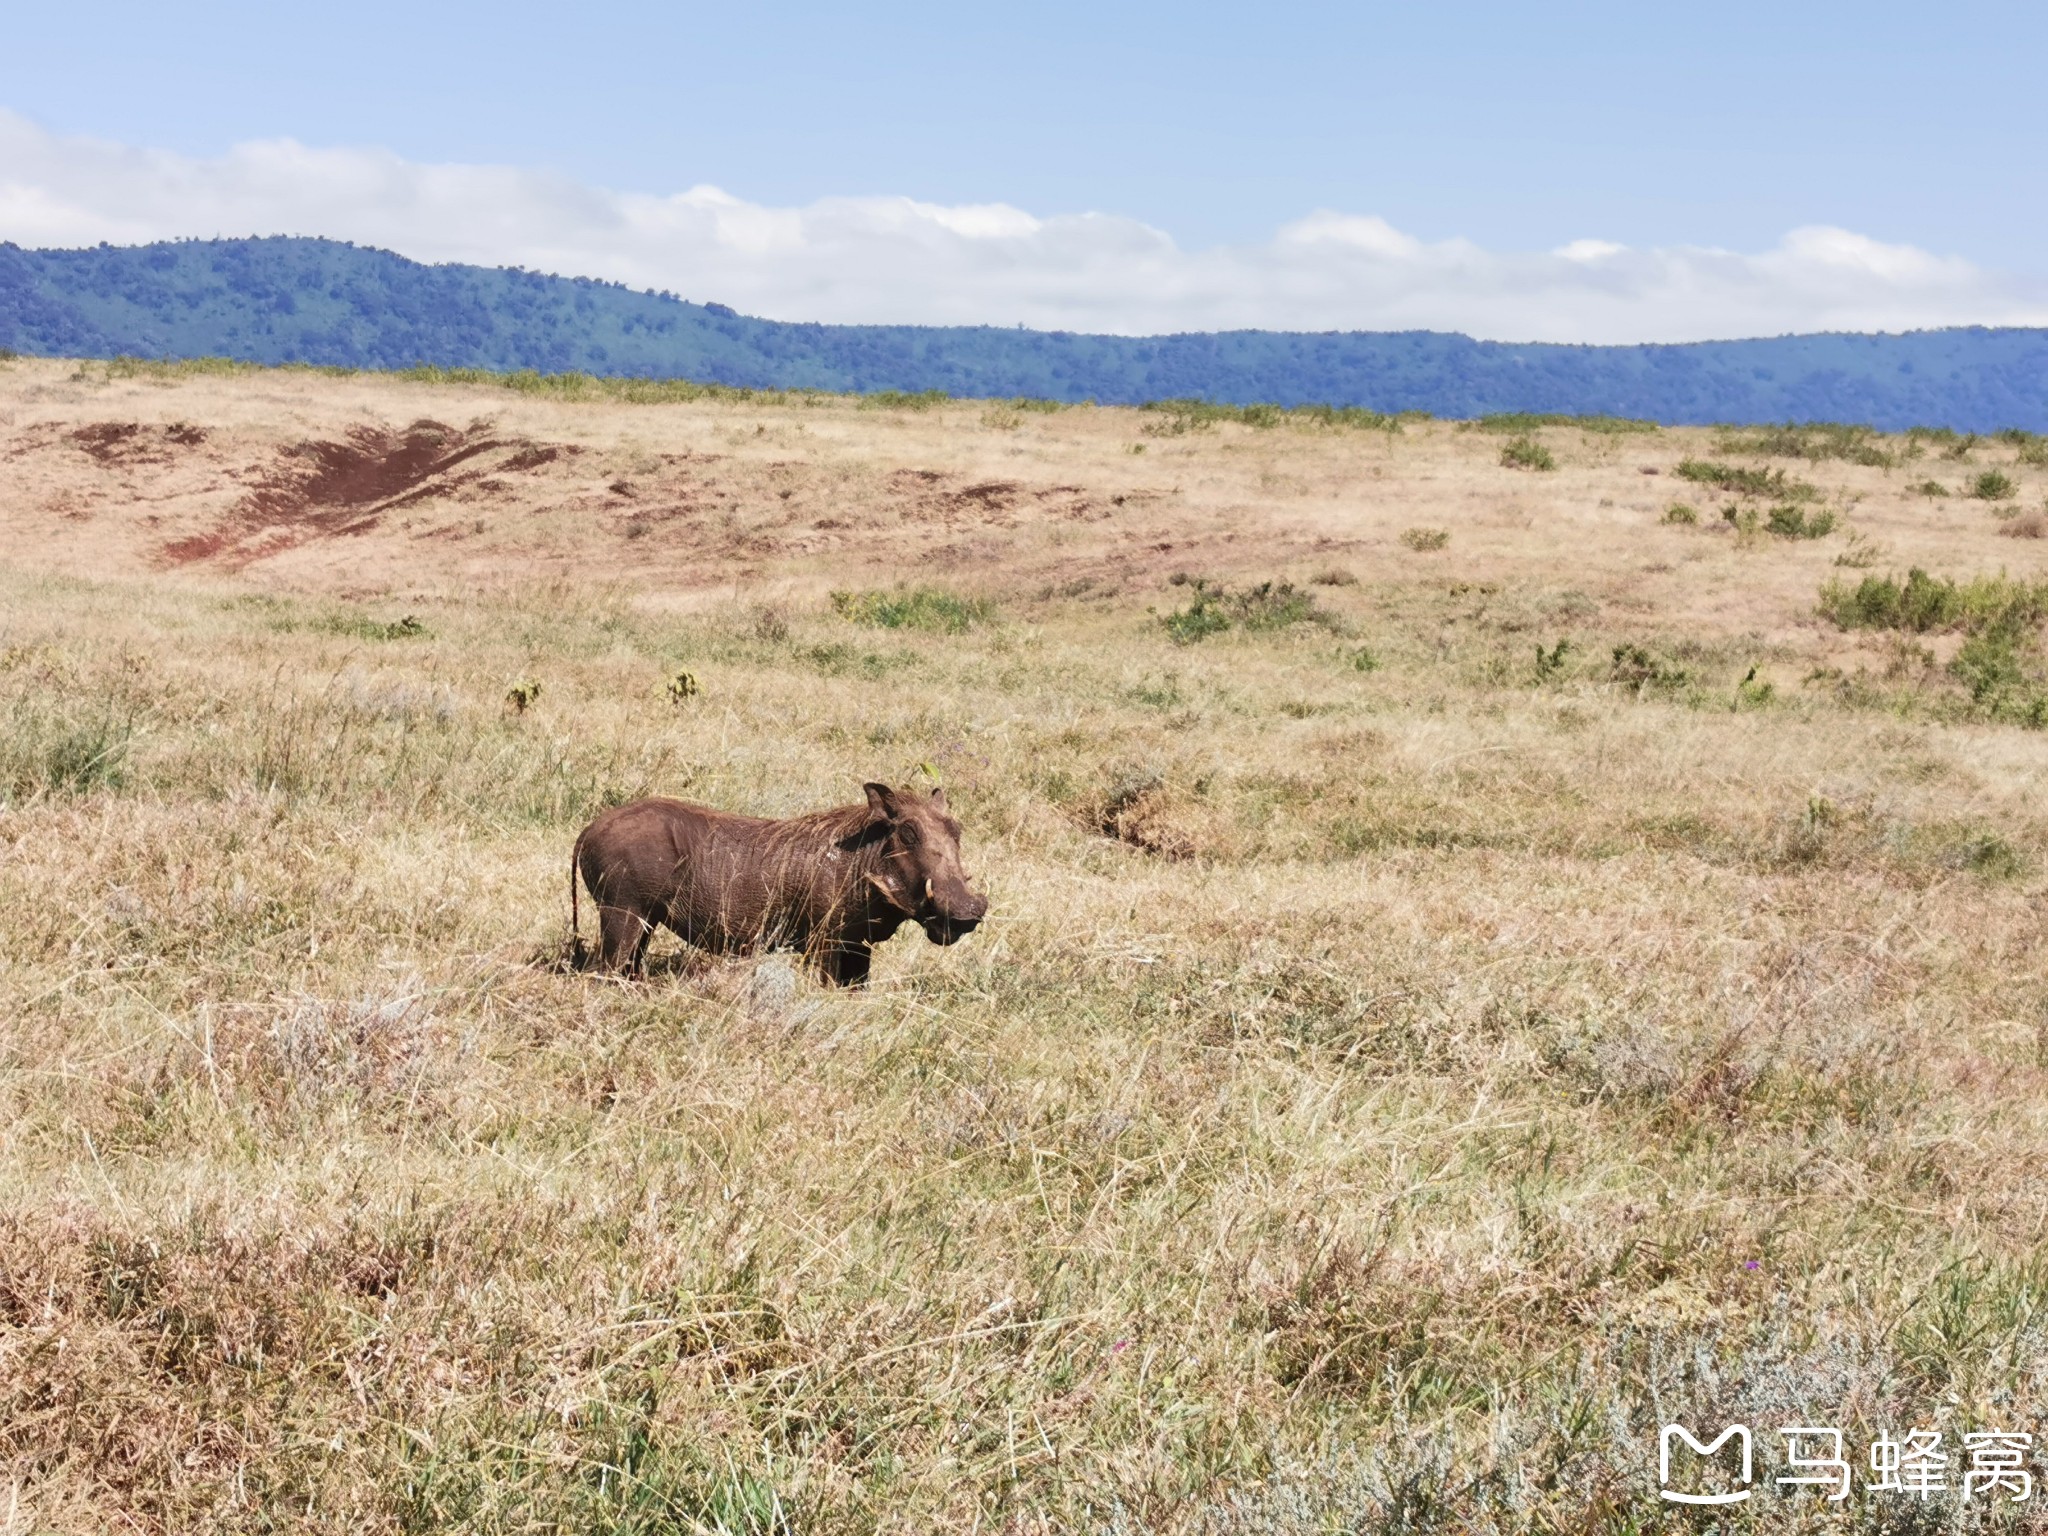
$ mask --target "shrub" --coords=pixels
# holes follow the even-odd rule
[[[1140,408],[1164,418],[1140,429],[1149,437],[1178,436],[1206,430],[1220,422],[1232,422],[1258,429],[1269,429],[1283,424],[1390,431],[1398,431],[1401,420],[1414,418],[1417,413],[1403,413],[1399,416],[1355,406],[1309,405],[1285,407],[1270,402],[1240,406],[1190,398],[1178,398],[1147,402]]]
[[[1336,617],[1318,608],[1312,595],[1287,583],[1264,582],[1241,590],[1208,583],[1205,579],[1176,575],[1172,584],[1191,586],[1193,597],[1187,607],[1163,615],[1159,621],[1176,644],[1190,644],[1234,627],[1250,631],[1271,631],[1310,621],[1334,629],[1341,627]]]
[[[1499,461],[1503,467],[1553,472],[1557,466],[1554,458],[1548,449],[1528,435],[1512,438],[1501,450]]]
[[[1316,405],[1295,407],[1288,413],[1290,420],[1323,427],[1386,431],[1398,431],[1402,417],[1355,406]]]
[[[1919,633],[1957,629],[1973,632],[2002,625],[2021,626],[2038,624],[2048,609],[2048,580],[2030,584],[2003,576],[1981,576],[1960,584],[1951,578],[1937,578],[1914,566],[1903,581],[1893,576],[1868,576],[1852,588],[1839,579],[1826,582],[1820,592],[1819,611],[1843,629],[1892,629]]]
[[[1562,672],[1568,654],[1573,647],[1569,638],[1559,639],[1548,651],[1539,643],[1535,646],[1536,664],[1536,677],[1539,682],[1547,681]]]
[[[1600,414],[1578,415],[1551,413],[1506,412],[1483,414],[1474,425],[1483,430],[1527,434],[1546,426],[1565,426],[1599,434],[1614,435],[1658,432],[1662,427],[1653,421]]]
[[[1359,647],[1350,654],[1350,662],[1354,670],[1364,673],[1369,673],[1380,669],[1383,663],[1369,647]]]
[[[891,629],[918,629],[957,634],[994,617],[994,604],[987,599],[963,597],[940,589],[919,587],[891,592],[869,591],[834,591],[829,598],[835,613],[855,623]]]
[[[1449,531],[1441,528],[1417,526],[1403,530],[1399,537],[1400,542],[1409,549],[1418,552],[1431,552],[1440,550],[1446,547],[1450,539]]]
[[[1819,499],[1819,489],[1807,482],[1788,478],[1783,470],[1736,466],[1717,461],[1686,458],[1673,471],[1680,478],[1734,494],[1772,499],[1781,502],[1804,503]]]
[[[863,395],[858,403],[860,409],[897,409],[923,412],[947,401],[952,397],[945,391],[935,388],[913,393],[896,390],[883,390]]]
[[[2018,485],[2013,479],[2002,472],[1994,469],[1985,471],[1972,480],[1966,492],[1969,497],[1986,501],[2000,501],[2012,499],[2018,492]]]
[[[1689,526],[1696,525],[1699,521],[1699,515],[1696,509],[1689,505],[1681,503],[1674,503],[1667,508],[1661,518],[1661,522],[1668,525]]]
[[[1805,540],[1822,538],[1833,531],[1836,522],[1835,513],[1826,509],[1809,515],[1795,505],[1782,505],[1772,508],[1768,513],[1765,525],[1769,532],[1782,537]]]
[[[321,627],[334,634],[372,641],[385,641],[426,637],[431,633],[423,622],[413,615],[406,615],[392,621],[381,621],[356,615],[338,615],[328,618]]]
[[[1944,485],[1932,479],[1926,479],[1908,488],[1912,491],[1930,499],[1945,499],[1951,494]]]
[[[515,713],[522,714],[534,703],[541,694],[542,686],[538,680],[527,680],[514,684],[507,694],[506,701]]]
[[[1354,572],[1342,567],[1332,567],[1315,573],[1310,579],[1312,585],[1339,587],[1354,586],[1358,584],[1358,578]]]
[[[1870,467],[1891,468],[1898,456],[1884,447],[1878,433],[1870,426],[1833,423],[1812,423],[1787,425],[1765,428],[1746,434],[1729,431],[1722,434],[1716,444],[1722,453],[1768,457],[1802,458],[1814,463],[1832,459]]]
[[[1652,689],[1669,691],[1684,685],[1688,680],[1688,672],[1657,656],[1641,645],[1624,643],[1613,647],[1610,676],[1613,680],[1630,687],[1639,693]]]
[[[2038,538],[2048,537],[2048,516],[2037,512],[2019,515],[2005,522],[1998,530],[2001,536],[2016,538]]]
[[[666,695],[672,704],[680,705],[701,693],[700,683],[695,674],[686,668],[676,672],[668,681],[665,689]]]

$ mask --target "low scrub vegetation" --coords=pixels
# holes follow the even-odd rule
[[[1156,417],[1141,429],[1150,437],[1177,437],[1206,430],[1223,422],[1264,430],[1284,425],[1397,432],[1402,416],[1356,407],[1317,405],[1286,407],[1274,404],[1233,405],[1194,399],[1174,399],[1147,403],[1142,409]]]
[[[1916,566],[1902,579],[1894,575],[1868,576],[1853,585],[1841,579],[1829,580],[1820,591],[1819,611],[1843,629],[1885,629],[1921,633],[1950,630],[1977,632],[1990,628],[2036,626],[2048,612],[2048,581],[2022,581],[2002,574],[1964,579],[1934,576]]]
[[[1509,412],[1483,415],[1473,424],[1483,430],[1527,435],[1542,427],[1570,427],[1600,435],[1650,434],[1662,430],[1657,422],[1603,414],[1577,415],[1550,413]]]
[[[1254,632],[1281,630],[1304,622],[1338,630],[1342,627],[1336,617],[1318,605],[1313,595],[1287,582],[1266,581],[1236,588],[1195,577],[1176,576],[1173,584],[1187,588],[1191,597],[1187,604],[1162,616],[1159,621],[1175,644],[1190,644],[1234,628]]]
[[[1688,457],[1681,461],[1673,471],[1679,478],[1735,495],[1798,504],[1819,500],[1820,490],[1810,483],[1788,477],[1783,469],[1750,467]]]
[[[855,623],[887,629],[912,629],[956,634],[993,619],[996,605],[986,598],[964,596],[934,587],[915,587],[890,591],[835,591],[830,599],[833,612]]]
[[[1529,435],[1521,435],[1511,439],[1500,450],[1499,461],[1503,467],[1548,472],[1557,469],[1556,460],[1548,448]]]
[[[1810,512],[1798,506],[1788,504],[1771,508],[1765,517],[1764,526],[1769,533],[1789,539],[1808,540],[1823,538],[1833,531],[1836,525],[1836,516],[1832,511],[1824,509]]]
[[[874,410],[893,410],[921,413],[948,402],[952,397],[945,391],[936,389],[912,392],[891,389],[871,392],[860,396],[858,402],[860,408]]]
[[[1898,455],[1872,427],[1834,423],[1805,423],[1747,430],[1725,429],[1715,445],[1720,452],[1736,456],[1799,458],[1815,464],[1832,459],[1861,466],[1889,469],[1898,462]]]

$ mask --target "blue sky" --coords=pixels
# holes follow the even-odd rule
[[[2038,195],[2048,129],[2038,76],[2048,49],[2048,6],[2008,4],[1434,5],[1112,5],[962,6],[391,4],[349,6],[102,4],[16,8],[0,63],[0,107],[56,140],[94,139],[207,164],[254,140],[385,152],[406,164],[507,166],[614,193],[672,194],[707,185],[765,209],[803,208],[824,199],[907,198],[938,206],[1003,204],[1042,219],[1094,211],[1162,232],[1184,253],[1257,245],[1315,211],[1374,218],[1428,246],[1460,239],[1487,253],[1544,253],[1576,241],[1765,253],[1796,229],[1823,226],[1995,273],[2006,300],[2033,304],[2047,275],[2048,201]],[[38,225],[0,207],[0,238],[34,239]]]

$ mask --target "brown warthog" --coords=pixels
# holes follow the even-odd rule
[[[960,862],[960,825],[950,814],[942,788],[927,797],[869,782],[866,803],[780,820],[744,816],[666,798],[646,798],[602,812],[579,834],[571,860],[572,934],[578,929],[577,873],[599,903],[601,967],[638,974],[653,929],[662,924],[711,953],[781,948],[801,950],[834,985],[862,985],[869,975],[873,945],[889,938],[906,919],[921,924],[932,943],[950,944],[974,929],[987,913],[987,901],[971,889]]]

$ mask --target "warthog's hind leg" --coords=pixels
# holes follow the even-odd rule
[[[608,906],[600,908],[600,968],[606,971],[636,976],[641,973],[644,957],[654,926],[636,912],[626,908]]]

